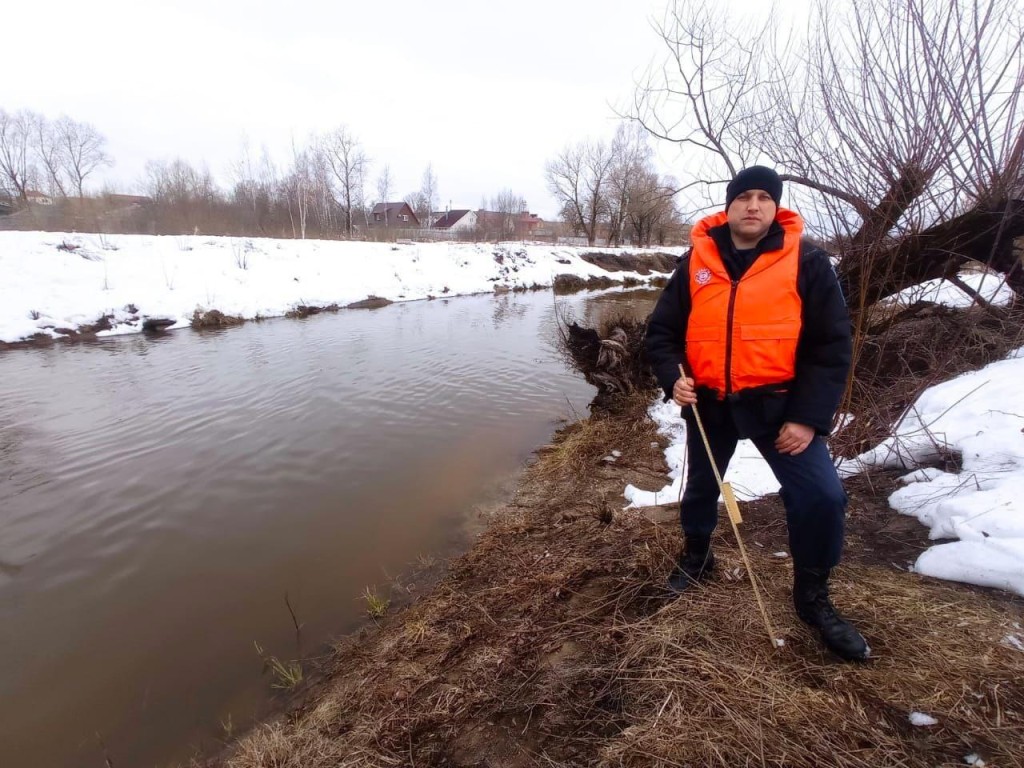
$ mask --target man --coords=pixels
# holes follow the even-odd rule
[[[828,596],[829,571],[840,561],[847,498],[825,443],[851,364],[851,329],[846,305],[827,253],[800,243],[804,224],[797,213],[779,206],[784,184],[771,168],[755,166],[740,171],[727,187],[725,211],[700,220],[691,231],[692,246],[664,290],[649,321],[646,343],[651,365],[667,396],[682,406],[687,425],[688,473],[679,513],[686,543],[668,583],[677,594],[709,576],[715,564],[710,538],[717,524],[719,489],[690,406],[698,407],[716,462],[723,476],[740,438],[751,438],[781,484],[794,568],[793,600],[799,619],[818,629],[825,644],[844,660],[865,660],[871,652],[860,633],[837,613]]]

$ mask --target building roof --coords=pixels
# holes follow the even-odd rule
[[[465,216],[471,212],[469,209],[460,209],[458,210],[451,210],[447,212],[434,223],[433,227],[437,229],[446,229],[451,227]]]
[[[398,211],[407,206],[410,205],[404,201],[400,201],[398,202],[389,202],[385,203],[381,202],[375,204],[371,212],[375,214],[378,213],[384,213],[385,209],[389,213],[393,211]]]
[[[379,216],[383,216],[390,225],[395,220],[391,217],[397,217],[404,214],[411,216],[412,220],[419,226],[420,222],[415,212],[409,203],[402,201],[398,202],[376,203],[371,210],[371,214],[375,219]]]

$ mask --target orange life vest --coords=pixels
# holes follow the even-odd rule
[[[723,212],[704,218],[695,225],[691,233],[692,247],[689,263],[689,283],[691,306],[686,332],[686,356],[696,384],[716,390],[719,398],[745,389],[790,381],[795,377],[796,351],[801,329],[801,301],[797,285],[800,237],[803,230],[802,218],[792,211],[779,207],[776,219],[784,230],[782,249],[761,253],[739,281],[732,280],[708,230],[727,223],[727,213]]]

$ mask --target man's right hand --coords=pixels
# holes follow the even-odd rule
[[[682,376],[675,382],[673,389],[673,399],[675,403],[681,406],[691,405],[697,402],[694,379]]]

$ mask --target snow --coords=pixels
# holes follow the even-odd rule
[[[112,329],[99,335],[140,332],[145,317],[174,319],[173,328],[188,326],[195,311],[215,310],[245,318],[282,316],[299,305],[342,306],[374,296],[400,301],[551,285],[555,275],[604,276],[619,280],[629,277],[645,282],[654,277],[631,272],[611,273],[584,261],[580,254],[599,250],[613,254],[626,249],[576,248],[541,244],[387,243],[194,236],[109,235],[29,232],[1,232],[0,243],[0,342],[16,342],[40,333],[59,338],[62,329],[75,329],[95,322],[104,315],[113,315]]]
[[[1002,360],[927,389],[896,425],[892,435],[872,450],[839,466],[841,475],[848,476],[869,468],[899,468],[909,470],[901,479],[902,486],[890,496],[889,503],[897,512],[912,516],[928,527],[930,539],[941,540],[920,555],[911,570],[926,576],[1003,589],[1024,595],[1024,386],[1024,347]],[[686,430],[678,406],[659,400],[649,410],[670,444],[665,452],[671,484],[652,492],[629,485],[624,492],[629,508],[677,503],[682,493]],[[744,440],[726,474],[740,498],[749,499],[779,490],[777,482],[752,444]],[[961,456],[962,469],[951,473],[928,465],[953,452]],[[1006,644],[1017,647],[1013,639]]]
[[[1001,643],[1016,650],[1024,652],[1024,641],[1018,636],[1013,634],[1009,634],[1002,639]]]
[[[686,426],[681,417],[680,407],[671,401],[664,403],[660,399],[648,410],[658,427],[658,432],[669,438],[670,444],[665,451],[671,483],[656,491],[647,491],[628,484],[623,495],[629,502],[625,509],[656,506],[664,504],[679,503],[685,483],[686,441]],[[778,491],[780,486],[771,471],[750,440],[742,440],[739,444],[723,480],[731,483],[738,500],[749,500]]]
[[[1024,379],[1024,348],[1005,359],[927,389],[906,413],[890,438],[841,468],[846,474],[868,467],[912,468],[934,461],[950,451],[961,454],[961,471],[948,472],[933,468],[919,469],[901,478],[904,485],[890,496],[889,503],[896,511],[918,518],[928,528],[931,539],[956,539],[930,547],[919,557],[912,570],[925,575],[1024,593],[1024,389],[1018,383]]]
[[[939,278],[922,283],[885,298],[879,303],[901,306],[908,306],[917,301],[928,301],[947,306],[963,308],[968,307],[974,302],[973,298],[952,282]],[[1009,305],[1013,298],[1013,291],[1006,286],[1004,275],[982,269],[965,270],[959,273],[958,278],[992,304],[999,306]]]
[[[909,720],[912,725],[920,727],[937,725],[939,721],[935,718],[925,713],[913,711],[909,715]]]

